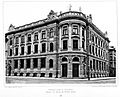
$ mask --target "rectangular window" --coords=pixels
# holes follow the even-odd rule
[[[30,59],[27,59],[26,61],[27,63],[25,64],[27,64],[26,68],[30,68]]]
[[[92,53],[91,50],[91,45],[89,45],[89,47],[90,55]]]
[[[96,57],[97,55],[97,46],[96,48]]]
[[[95,40],[96,42],[97,45],[97,36]]]
[[[73,40],[73,49],[78,49],[78,40]]]
[[[63,29],[62,33],[63,31],[63,35],[68,35],[68,28],[69,27],[65,26],[64,25]]]
[[[28,54],[31,54],[31,46],[28,46],[28,50],[27,48]]]
[[[50,30],[50,38],[54,36],[54,32],[52,28]]]
[[[24,59],[20,59],[20,68],[24,68]]]
[[[10,45],[12,45],[12,38],[10,38]]]
[[[46,43],[42,43],[42,52],[46,52]]]
[[[14,60],[14,67],[15,69],[18,68],[18,60]]]
[[[35,58],[33,60],[33,68],[38,68],[38,60],[39,59]]]
[[[41,68],[45,68],[46,66],[46,58],[41,58]]]
[[[16,44],[19,44],[19,37],[16,37]]]
[[[82,40],[82,48],[85,49],[85,42],[86,41]]]
[[[11,57],[12,55],[12,49],[10,49],[10,53],[9,53]]]
[[[34,45],[34,53],[38,53],[38,45]]]
[[[92,46],[92,50],[93,56],[95,54],[94,51],[94,46]]]
[[[21,47],[21,55],[24,55],[24,47]]]
[[[42,39],[45,39],[46,38],[46,34],[45,31],[42,31]]]
[[[82,37],[85,37],[85,34],[84,36],[85,32],[84,34],[85,29],[86,28],[82,27]]]
[[[15,55],[18,55],[18,48],[15,48]]]
[[[92,42],[94,42],[94,36],[92,36]]]
[[[96,63],[95,65],[95,59],[93,59],[93,68],[95,71],[95,67]]]
[[[78,34],[78,26],[73,26],[72,33],[73,34]]]
[[[68,45],[67,40],[63,40],[63,50],[67,50],[68,49]]]

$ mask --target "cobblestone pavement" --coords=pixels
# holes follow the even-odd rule
[[[88,79],[68,79],[54,78],[44,78],[30,77],[6,77],[6,83],[13,84],[14,83],[16,83],[20,84],[18,83],[29,84],[115,84],[116,82],[116,78],[109,78],[111,77],[105,78],[91,78],[88,82]]]

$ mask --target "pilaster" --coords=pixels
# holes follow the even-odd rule
[[[81,47],[79,47],[81,51],[83,50],[82,45],[82,25],[80,25],[80,45],[79,46]]]
[[[67,77],[70,78],[72,78],[72,57],[70,56],[68,57],[69,59],[67,67],[68,65],[68,73]]]
[[[62,48],[61,43],[62,30],[62,28],[60,26],[59,33],[59,52],[60,52]]]
[[[69,34],[68,47],[68,51],[72,51],[72,47],[71,44],[72,42],[71,37],[72,29],[72,25],[73,24],[69,23]]]

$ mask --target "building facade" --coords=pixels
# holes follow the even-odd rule
[[[116,75],[116,48],[115,50],[114,46],[110,46],[109,49],[109,73],[110,71],[109,76],[111,77],[115,77]]]
[[[109,76],[109,53],[108,55],[109,42],[110,42],[105,33],[101,32],[92,22],[92,17],[91,15],[87,16],[81,12],[73,11],[69,11],[64,13],[60,13],[59,15],[52,10],[51,10],[46,19],[37,21],[29,24],[24,25],[19,27],[15,27],[12,25],[10,25],[9,30],[9,32],[5,34],[6,42],[6,75],[9,76],[25,76],[38,77],[69,78],[86,78],[105,77]]]

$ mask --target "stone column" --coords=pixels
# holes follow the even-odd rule
[[[34,39],[34,33],[32,31],[31,36],[31,54],[35,53],[34,52],[34,47],[33,43]]]
[[[25,47],[24,45],[25,49],[25,55],[27,55],[27,44],[26,46],[27,40],[27,34],[25,34],[24,38],[25,36]]]
[[[86,29],[84,30],[85,42],[85,47],[84,47],[86,51],[86,40],[87,42],[86,35]]]
[[[68,68],[68,72],[67,76],[68,78],[72,78],[72,57],[70,56],[68,57],[69,59],[67,66]]]
[[[13,58],[11,64],[10,62],[11,70],[11,76],[14,76],[14,60]]]
[[[20,39],[21,41],[20,36],[18,36],[19,45],[18,50],[18,54],[20,57],[21,51],[21,47],[20,44],[21,43]]]
[[[40,41],[41,39],[39,31],[38,34],[38,54],[40,54],[41,48]]]
[[[68,47],[68,51],[72,51],[72,44],[71,46],[72,42],[71,36],[72,32],[72,26],[70,22],[69,24],[69,34]]]
[[[82,64],[84,57],[80,57],[80,61],[79,70],[79,77],[81,78],[85,77],[84,76],[83,63]]]
[[[26,59],[24,59],[24,70],[26,70],[26,64],[27,66],[26,62]],[[25,71],[23,76],[27,76],[26,75]]]
[[[39,74],[38,72],[37,76],[40,77],[40,69],[41,65],[40,67],[41,63],[40,58],[38,58],[38,66]]]
[[[59,78],[62,76],[61,71],[62,73],[61,68],[62,61],[60,57],[59,56],[58,63],[58,78]]]
[[[31,58],[30,61],[31,61],[30,65],[31,65],[30,69],[33,70],[33,58]],[[33,73],[31,73],[30,76],[33,76]]]
[[[83,50],[82,45],[82,25],[80,25],[80,47],[79,47],[81,51]]]
[[[20,59],[18,59],[18,69],[20,72],[20,67],[21,63],[20,64]],[[18,77],[20,74],[20,73],[19,71],[17,75]]]
[[[46,57],[46,72],[45,77],[49,77],[49,72],[48,74],[49,68],[49,59],[50,58]]]

